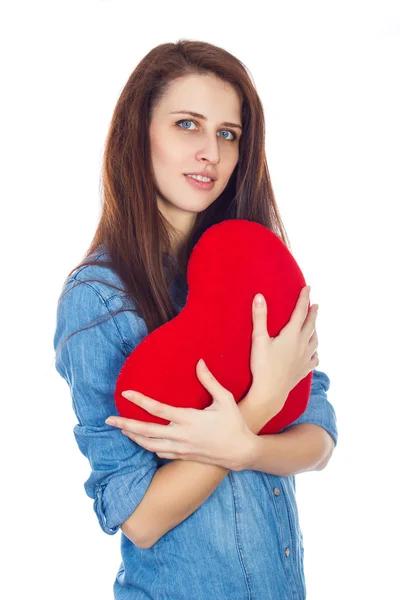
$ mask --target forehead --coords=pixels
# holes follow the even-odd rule
[[[188,110],[199,113],[212,120],[228,120],[240,123],[241,111],[241,100],[235,88],[228,83],[223,81],[212,75],[204,75],[190,74],[175,80],[169,84],[166,94],[159,106],[161,114],[169,114],[174,111]]]

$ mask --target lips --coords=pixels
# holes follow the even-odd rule
[[[204,175],[196,173],[189,173],[187,174],[183,174],[186,176],[193,175],[191,176],[195,175],[199,175],[201,176],[210,178],[213,181],[217,180],[216,179],[210,175]]]
[[[214,188],[215,182],[214,180],[208,181],[203,181],[190,176],[191,175],[184,175],[189,185],[198,190],[203,190],[208,191]]]

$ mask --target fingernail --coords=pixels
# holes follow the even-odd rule
[[[264,305],[264,298],[262,294],[257,294],[255,297],[255,306],[257,306],[259,307]]]
[[[109,419],[106,419],[105,423],[109,425],[115,426],[117,423],[117,421],[116,420],[112,418],[107,418]]]

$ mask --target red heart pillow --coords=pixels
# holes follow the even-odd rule
[[[130,354],[123,365],[116,381],[115,404],[121,416],[143,421],[165,424],[170,422],[154,415],[121,396],[122,391],[135,390],[164,403],[178,407],[204,408],[212,404],[212,397],[197,378],[195,367],[199,359],[203,358],[212,373],[222,385],[230,391],[238,403],[246,394],[253,383],[250,365],[252,326],[252,301],[257,292],[263,293],[267,303],[267,331],[274,338],[289,321],[302,289],[306,284],[301,271],[289,250],[278,236],[263,225],[244,219],[222,221],[205,231],[195,246],[189,258],[187,274],[188,292],[186,304],[177,316],[146,336]],[[261,428],[258,435],[277,432],[292,423],[305,411],[311,389],[312,371],[290,391],[282,410]]]

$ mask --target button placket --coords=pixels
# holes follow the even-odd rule
[[[275,496],[279,496],[280,494],[280,489],[278,487],[274,487],[273,490],[273,492]],[[287,547],[284,552],[287,558],[290,554],[290,547]]]

